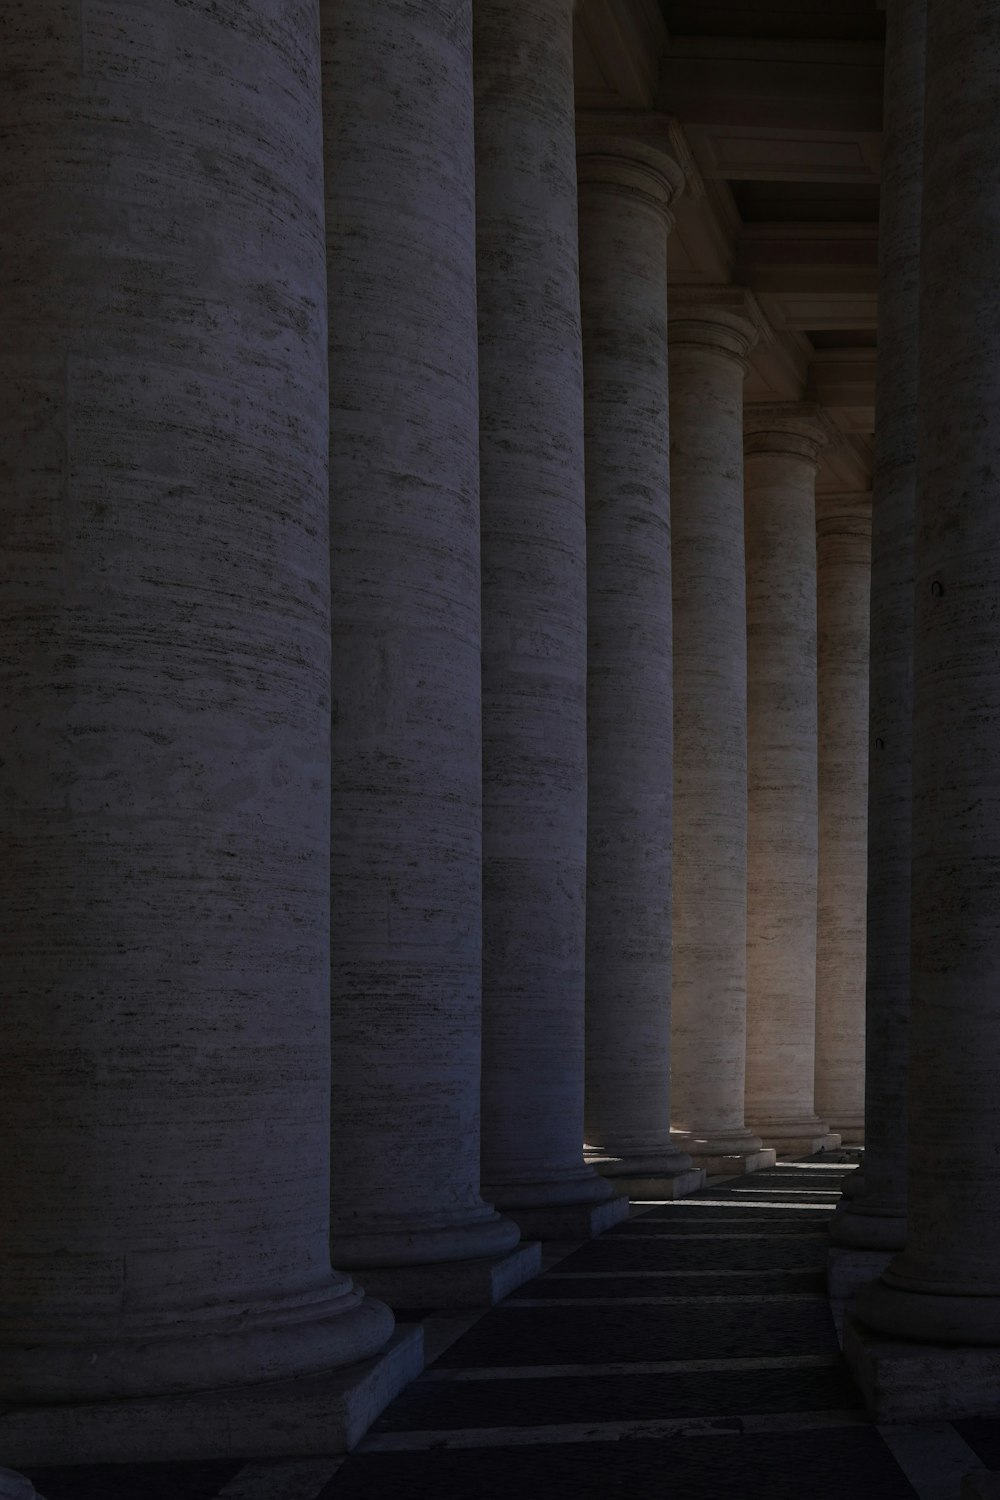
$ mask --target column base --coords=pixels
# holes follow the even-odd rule
[[[479,1212],[459,1218],[453,1223],[442,1222],[439,1217],[422,1225],[411,1218],[400,1220],[372,1220],[359,1227],[344,1227],[334,1221],[331,1227],[331,1261],[339,1270],[359,1273],[362,1284],[368,1284],[377,1269],[418,1267],[505,1256],[516,1248],[520,1237],[516,1224],[484,1203]]]
[[[842,1116],[829,1117],[829,1129],[840,1134],[843,1146],[863,1146],[865,1138],[865,1122],[863,1116]]]
[[[26,1477],[6,1468],[0,1468],[0,1500],[41,1500],[31,1482]]]
[[[0,1450],[9,1461],[24,1469],[76,1464],[260,1458],[341,1454],[351,1450],[386,1406],[424,1369],[423,1334],[420,1326],[401,1326],[379,1355],[350,1367],[288,1380],[177,1395],[42,1406],[8,1406],[0,1410]]]
[[[799,1118],[777,1118],[763,1121],[753,1120],[750,1127],[756,1130],[762,1142],[782,1156],[800,1156],[813,1155],[820,1151],[836,1149],[841,1143],[841,1137],[832,1131],[823,1121],[813,1115]]]
[[[614,1154],[585,1147],[585,1158],[599,1173],[610,1181],[616,1191],[626,1193],[630,1199],[674,1199],[696,1192],[704,1185],[705,1171],[693,1167],[690,1156],[684,1151],[669,1148],[656,1152]]]
[[[952,1347],[895,1340],[870,1328],[852,1311],[845,1320],[844,1357],[869,1409],[878,1422],[903,1423],[1000,1416],[1000,1347]]]
[[[518,1287],[541,1273],[541,1245],[536,1242],[521,1243],[507,1256],[413,1265],[359,1269],[356,1274],[367,1292],[394,1307],[409,1309],[459,1309],[494,1306]]]
[[[863,1194],[855,1194],[838,1205],[831,1221],[830,1236],[832,1244],[851,1250],[889,1253],[901,1250],[906,1246],[906,1217],[900,1213],[880,1213],[874,1208],[870,1211],[866,1209]]]
[[[701,1132],[682,1130],[674,1130],[671,1135],[678,1147],[689,1154],[694,1167],[704,1170],[708,1177],[740,1175],[775,1165],[776,1154],[773,1149],[763,1147],[759,1137],[746,1127],[727,1131]]]
[[[842,1304],[853,1298],[868,1283],[878,1278],[887,1268],[892,1257],[892,1251],[869,1250],[833,1245],[828,1252],[827,1266],[828,1292],[831,1302]]]
[[[603,1202],[516,1208],[508,1208],[508,1213],[518,1224],[524,1236],[531,1239],[576,1241],[595,1238],[613,1226],[627,1219],[630,1214],[629,1200],[625,1193],[608,1198]]]

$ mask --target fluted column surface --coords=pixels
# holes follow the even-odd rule
[[[206,1388],[317,1371],[374,1353],[393,1328],[391,1315],[330,1268],[328,1245],[329,943],[329,608],[326,330],[318,16],[310,0],[168,6],[141,0],[82,7],[48,0],[6,5],[0,96],[5,249],[0,270],[0,443],[9,463],[0,492],[3,753],[0,765],[5,940],[0,961],[0,1192],[0,1397],[6,1401],[72,1401]]]
[[[785,1149],[808,1149],[826,1133],[814,1110],[817,883],[816,473],[826,436],[819,409],[804,403],[748,406],[745,425],[748,682],[747,1074],[746,1117],[766,1142]]]
[[[983,0],[928,3],[924,191],[921,248],[919,440],[915,572],[911,1005],[906,1249],[858,1303],[860,1317],[877,1329],[923,1342],[1000,1345],[1000,1279],[996,1251],[1000,1229],[1000,1155],[997,1150],[1000,1031],[997,978],[1000,967],[1000,759],[996,753],[1000,726],[1000,510],[995,487],[1000,465],[1000,297],[995,273],[1000,246],[1000,142],[995,104],[1000,70],[1000,12]]]
[[[333,1248],[343,1265],[393,1266],[496,1254],[516,1243],[517,1233],[479,1195],[481,987],[481,786],[479,500],[471,0],[326,0],[323,7],[330,316],[333,641],[332,1011],[333,1015]]]
[[[673,159],[638,142],[583,134],[578,150],[586,447],[588,582],[588,834],[586,986],[586,1139],[595,1159],[610,1173],[682,1171],[691,1161],[672,1146],[670,1135],[671,642],[669,425],[667,351],[667,237],[673,220],[668,207],[684,180]]]
[[[865,1015],[869,629],[871,550],[871,496],[826,494],[817,498],[818,846],[815,1109],[819,1116],[848,1143],[864,1139]]]
[[[674,789],[673,1030],[673,1117],[679,1138],[700,1154],[739,1154],[758,1150],[761,1141],[744,1127],[746,997],[746,627],[744,541],[743,380],[759,328],[751,297],[737,288],[685,289],[673,293],[670,332],[675,727]]]

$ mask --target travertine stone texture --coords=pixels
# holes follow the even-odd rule
[[[352,1450],[380,1413],[424,1368],[423,1327],[401,1323],[378,1355],[343,1368],[281,1380],[120,1401],[69,1402],[47,1407],[3,1406],[0,1410],[0,1452],[24,1470],[47,1466],[225,1458],[243,1460],[252,1452],[257,1459],[343,1453]]]
[[[846,1144],[864,1140],[865,1000],[870,563],[871,559],[871,494],[817,495],[818,844],[815,1111]]]
[[[849,1246],[901,1249],[905,1239],[907,1060],[910,987],[910,884],[913,604],[913,543],[916,478],[920,228],[923,144],[923,106],[926,0],[888,0],[883,151],[879,233],[878,349],[872,531],[866,1020],[866,1142],[864,1191],[838,1209],[831,1226],[832,1239]]]
[[[761,332],[760,316],[752,297],[740,288],[672,289],[670,332],[670,451],[673,523],[674,739],[673,1116],[678,1140],[714,1171],[723,1160],[728,1172],[754,1167],[761,1140],[744,1126],[746,987],[746,642],[743,463],[743,384],[749,354]]]
[[[938,1422],[983,1416],[1000,1418],[1000,1350],[995,1347],[948,1347],[946,1343],[885,1338],[857,1319],[856,1304],[850,1304],[844,1322],[844,1358],[874,1420],[887,1423]]]
[[[671,680],[670,502],[667,343],[667,237],[673,222],[668,205],[683,186],[683,174],[672,158],[638,142],[581,129],[578,150],[581,296],[584,362],[588,617],[588,756],[585,1129],[588,1159],[610,1178],[689,1173],[691,1159],[672,1144],[670,1134],[670,947],[672,694]]]
[[[586,550],[583,453],[583,397],[578,265],[571,0],[477,0],[475,8],[476,140],[480,364],[483,608],[483,1173],[484,1191],[506,1209],[595,1200],[609,1196],[610,1185],[583,1161],[584,945],[586,837]]]
[[[915,584],[913,756],[912,942],[907,1241],[887,1273],[858,1299],[859,1315],[877,1329],[904,1338],[1000,1348],[1000,1156],[998,1152],[1000,1027],[997,987],[1000,970],[1000,668],[1000,512],[996,487],[1000,464],[1000,292],[995,271],[1000,248],[1000,123],[995,106],[1000,63],[1000,10],[982,0],[928,4],[924,193],[921,248],[919,440]]]
[[[817,1149],[827,1133],[814,1111],[817,860],[817,657],[815,476],[828,433],[820,408],[807,404],[768,403],[748,407],[745,418],[748,717],[747,1034],[746,1115],[767,1144],[784,1151]]]
[[[481,731],[478,437],[471,0],[326,0],[322,8],[330,319],[330,462],[333,595],[332,1011],[333,1015],[332,1247],[343,1265],[388,1267],[502,1254],[516,1243],[519,1231],[479,1197]]]
[[[329,945],[329,619],[326,326],[318,15],[310,0],[68,6],[60,0],[16,0],[6,7],[0,83],[0,180],[3,186],[0,401],[3,446],[0,699],[3,705],[0,1005],[0,1283],[0,1401],[70,1402],[268,1381],[355,1361],[380,1348],[392,1330],[392,1314],[330,1268],[328,1243]]]

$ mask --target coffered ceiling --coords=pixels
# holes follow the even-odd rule
[[[682,156],[688,180],[669,247],[672,283],[738,283],[754,291],[774,335],[755,354],[745,393],[749,401],[806,398],[824,403],[842,434],[823,467],[821,488],[865,488],[870,482],[874,384],[884,14],[871,0],[581,0],[576,21],[577,109],[623,115],[618,128],[631,128]]]

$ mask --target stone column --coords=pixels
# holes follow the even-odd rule
[[[332,992],[334,1077],[332,1246],[339,1264],[365,1269],[365,1282],[406,1305],[489,1301],[508,1284],[510,1267],[487,1266],[515,1246],[519,1230],[480,1198],[481,847],[480,577],[471,0],[323,0],[330,331],[333,660]]]
[[[828,1144],[827,1130],[814,1111],[817,896],[817,653],[815,478],[827,434],[820,408],[806,404],[778,403],[748,407],[745,423],[748,690],[747,1049],[746,1118],[767,1144],[782,1152],[807,1153]]]
[[[818,852],[816,959],[816,1018],[815,1107],[818,1114],[846,1144],[863,1143],[864,1131],[869,615],[871,560],[871,494],[817,496]]]
[[[670,926],[672,733],[669,436],[667,349],[667,237],[673,222],[669,204],[683,185],[682,171],[670,157],[637,141],[594,134],[582,131],[578,154],[586,447],[588,584],[588,821],[586,987],[586,1131],[588,1161],[635,1197],[672,1197],[698,1189],[704,1179],[670,1137]]]
[[[329,612],[326,334],[319,36],[313,3],[168,6],[144,0],[79,7],[51,0],[14,0],[0,64],[5,249],[0,277],[3,314],[0,623],[4,746],[0,770],[4,942],[0,962],[0,1283],[0,1402],[52,1405],[31,1456],[18,1450],[8,1409],[0,1418],[0,1448],[7,1463],[38,1464],[73,1429],[77,1462],[96,1458],[88,1413],[108,1400],[229,1387],[328,1370],[375,1353],[393,1330],[391,1313],[329,1268]],[[177,1406],[130,1404],[132,1452],[161,1452],[180,1420]],[[233,1391],[220,1441],[249,1452],[263,1409],[253,1391]],[[289,1417],[292,1452],[317,1438]]]
[[[910,884],[914,514],[916,485],[920,219],[921,215],[926,0],[888,0],[887,17],[884,131],[879,233],[878,358],[876,376],[875,470],[873,475],[866,1017],[866,1141],[863,1191],[834,1215],[830,1237],[840,1245],[881,1253],[902,1248],[905,1240],[906,1126],[910,984]]]
[[[746,1004],[746,643],[743,459],[743,385],[748,356],[762,327],[753,297],[737,287],[672,290],[670,333],[670,419],[673,528],[674,731],[673,1074],[673,1117],[679,1140],[713,1173],[738,1172],[773,1163],[774,1152],[761,1152],[761,1140],[744,1126],[744,1093]]]
[[[611,1186],[583,1161],[585,861],[586,857],[586,547],[571,0],[475,0],[475,39],[483,577],[484,879],[483,1189],[532,1233],[577,1236],[594,1232],[625,1206],[594,1208],[610,1198]]]
[[[907,1247],[857,1302],[859,1317],[876,1330],[920,1343],[991,1346],[989,1370],[995,1371],[1000,1334],[1000,1163],[997,1126],[1000,1026],[996,979],[1000,968],[1000,757],[997,752],[1000,729],[1000,515],[996,487],[1000,464],[1000,297],[995,273],[1000,247],[1000,126],[995,107],[1000,38],[1000,11],[983,0],[931,0],[927,12],[927,73],[921,270],[918,492],[915,561],[911,985]],[[940,1416],[996,1410],[995,1374],[976,1390],[977,1369],[970,1350],[936,1361]],[[905,1412],[912,1397],[894,1382],[926,1367],[926,1351],[901,1348],[884,1373]]]

